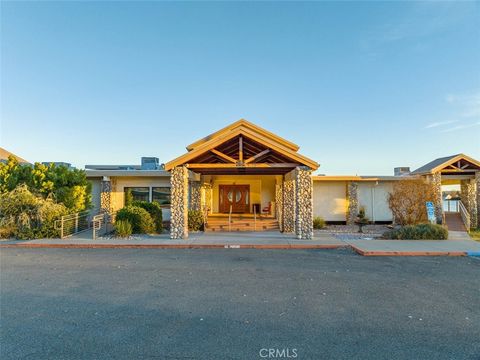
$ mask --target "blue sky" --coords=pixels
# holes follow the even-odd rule
[[[335,174],[391,175],[393,166],[417,167],[435,158],[461,152],[480,159],[480,6],[478,2],[294,2],[223,3],[123,2],[5,2],[1,2],[1,146],[31,161],[66,161],[80,167],[91,164],[139,163],[140,156],[158,156],[163,163],[183,153],[186,145],[240,118],[245,118],[300,145],[300,152],[321,163],[320,173]]]

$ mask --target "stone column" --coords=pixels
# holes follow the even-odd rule
[[[171,172],[171,209],[170,232],[170,237],[173,239],[184,239],[188,238],[188,169],[183,166],[177,166]]]
[[[461,180],[461,200],[470,215],[470,228],[477,228],[478,224],[477,203],[476,179],[468,179],[464,180]]]
[[[298,239],[313,239],[313,183],[310,169],[306,167],[297,167],[295,171],[295,232]]]
[[[479,228],[480,226],[480,171],[477,171],[475,174],[475,187],[476,195],[477,213],[477,228]]]
[[[354,225],[355,218],[356,218],[359,212],[358,189],[358,183],[356,182],[349,182],[347,186],[347,199],[348,203],[347,216],[347,220],[346,218],[347,225]]]
[[[201,205],[203,211],[208,210],[208,213],[211,213],[212,209],[211,210],[212,204],[212,187],[210,183],[203,183],[201,186],[201,192],[202,196]]]
[[[201,185],[200,181],[191,181],[190,184],[190,199],[189,197],[190,202],[189,207],[191,210],[195,210],[198,211],[202,210],[201,205]]]
[[[276,217],[278,221],[280,231],[283,232],[283,185],[281,182],[280,184],[276,184],[275,189],[275,199],[276,207],[275,211]]]
[[[295,205],[296,203],[295,198],[296,194],[295,189],[295,170],[293,170],[286,174],[284,178],[283,187],[283,221],[282,219],[283,227],[283,231],[289,233],[293,233],[295,230]]]
[[[443,204],[441,184],[441,173],[435,173],[431,175],[430,175],[429,179],[432,189],[434,198],[433,201],[435,209],[435,215],[437,224],[442,224],[443,222]]]
[[[111,211],[112,200],[111,202],[112,185],[110,179],[104,178],[101,183],[100,205],[100,211],[106,213],[110,213]]]

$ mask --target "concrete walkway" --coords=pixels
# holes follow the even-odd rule
[[[154,236],[145,235],[132,237],[128,239],[119,239],[107,237],[103,237],[93,240],[87,236],[62,239],[41,239],[21,241],[17,240],[1,241],[0,247],[43,247],[64,248],[68,247],[75,248],[247,248],[270,249],[330,249],[344,247],[349,247],[358,253],[365,256],[455,256],[480,255],[480,243],[469,239],[463,240],[443,240],[439,241],[431,240],[412,240],[340,239],[328,233],[316,233],[313,240],[298,240],[291,234],[283,234],[276,231],[268,232],[194,233],[190,233],[190,238],[183,240],[173,240],[169,238],[169,234]]]

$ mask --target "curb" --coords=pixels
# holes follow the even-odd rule
[[[123,248],[154,249],[329,249],[346,248],[346,245],[334,245],[314,244],[310,245],[306,244],[297,245],[283,244],[247,244],[235,245],[213,244],[132,244],[2,244],[0,248],[70,248],[93,249],[110,249]]]
[[[457,256],[455,257],[463,256],[467,256],[468,252],[454,251],[447,252],[435,251],[368,251],[362,250],[354,246],[351,246],[354,251],[358,254],[364,256],[423,256],[421,257],[430,256]]]

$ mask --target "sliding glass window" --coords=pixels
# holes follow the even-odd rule
[[[166,207],[170,206],[171,200],[171,191],[170,187],[152,187],[152,201],[159,203],[162,207]]]
[[[130,192],[132,196],[133,201],[149,201],[149,187],[125,187],[124,189],[125,193]]]

